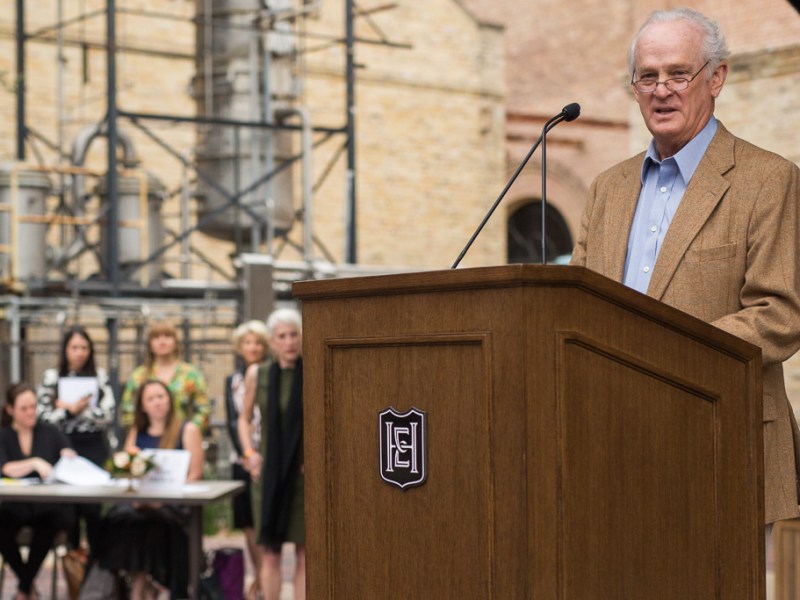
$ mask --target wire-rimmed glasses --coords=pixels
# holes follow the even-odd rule
[[[663,84],[668,91],[675,92],[679,92],[687,89],[689,85],[705,68],[710,63],[710,59],[695,73],[690,77],[679,77],[669,78],[663,81],[658,81],[652,78],[645,78],[634,81],[632,76],[630,84],[640,93],[654,93],[659,84]]]

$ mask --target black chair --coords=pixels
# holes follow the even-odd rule
[[[51,598],[57,598],[57,588],[59,559],[66,550],[68,539],[68,535],[66,531],[58,532],[53,540],[52,553],[53,566],[51,582]],[[27,560],[27,553],[23,552],[29,548],[33,538],[33,528],[26,526],[20,529],[16,538],[17,543],[22,550],[23,557]],[[4,582],[6,567],[5,559],[0,555],[0,593],[2,593]]]

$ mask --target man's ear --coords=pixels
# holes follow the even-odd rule
[[[728,71],[728,66],[727,62],[721,62],[716,68],[711,79],[711,87],[712,95],[715,99],[719,96],[726,80]]]

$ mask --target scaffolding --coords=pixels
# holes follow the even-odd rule
[[[55,0],[52,22],[33,30],[26,28],[26,5],[33,0],[16,0],[16,165],[11,167],[6,225],[12,239],[0,240],[0,255],[7,263],[0,305],[3,314],[0,350],[5,360],[1,383],[22,378],[35,381],[58,342],[56,334],[75,321],[97,331],[113,383],[116,387],[142,349],[142,331],[150,317],[157,314],[182,324],[188,356],[203,363],[203,352],[212,347],[228,353],[225,375],[233,370],[234,360],[228,341],[231,329],[244,318],[263,317],[274,303],[289,302],[292,280],[377,272],[356,265],[355,47],[359,42],[406,49],[408,45],[391,41],[371,19],[374,13],[395,8],[394,3],[362,9],[352,0],[343,0],[344,31],[337,36],[309,31],[308,21],[319,13],[321,0],[195,0],[195,14],[168,13],[121,6],[119,0],[106,0],[104,8],[88,9],[84,0],[77,11],[65,17],[64,0]],[[193,92],[198,105],[197,115],[125,109],[119,105],[119,53],[195,63],[197,75]],[[301,89],[305,55],[336,47],[344,49],[344,111],[339,125],[315,126],[297,96],[273,94],[274,61],[287,60]],[[87,71],[91,51],[105,55],[104,112],[77,133],[70,152],[66,133],[64,48],[78,49]],[[251,97],[246,119],[216,113],[214,34],[226,28],[247,39]],[[313,235],[312,196],[340,159],[345,158],[346,264],[338,266],[323,242]],[[26,51],[29,43],[55,46],[57,133],[50,137],[31,123],[27,112],[29,79]],[[125,43],[118,37],[117,26],[127,18],[173,21],[195,28],[197,43],[196,53],[147,44]],[[209,156],[174,145],[157,127],[191,127],[205,135],[223,127],[229,144],[233,174],[225,186]],[[168,188],[153,176],[131,142],[131,130],[173,159],[181,173],[181,184]],[[269,186],[300,164],[300,208],[293,208],[286,224],[278,226]],[[19,182],[40,171],[58,181],[38,214],[17,214]],[[193,241],[193,235],[223,217],[232,219],[230,264],[221,263]],[[19,239],[28,237],[35,226],[58,240],[54,250],[21,279]],[[192,219],[190,200],[199,187],[223,200]],[[311,155],[321,146],[336,146],[316,182],[312,178]],[[178,227],[169,227],[158,208],[171,199],[179,201]],[[270,146],[282,133],[300,138],[299,150],[286,153]],[[260,298],[248,297],[253,275],[266,279],[271,292]],[[104,164],[87,160],[91,144],[102,137],[106,140]],[[188,265],[199,264],[215,275],[216,281],[192,279]],[[353,21],[364,19],[375,36],[356,38]],[[302,260],[282,259],[284,249],[292,247]],[[97,211],[89,207],[90,198],[103,198]],[[301,222],[302,237],[289,234]],[[180,274],[167,273],[173,261]],[[105,37],[85,35],[89,28]]]

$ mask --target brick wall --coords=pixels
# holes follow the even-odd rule
[[[501,29],[482,24],[454,0],[437,0],[426,3],[423,11],[416,2],[400,2],[396,9],[381,11],[357,22],[357,36],[378,40],[382,34],[394,42],[410,45],[410,49],[357,44],[357,132],[358,250],[359,262],[420,268],[447,268],[479,221],[502,182],[504,163],[504,59]],[[194,72],[194,30],[190,22],[120,14],[117,25],[118,44],[171,52],[177,56],[118,54],[119,106],[130,111],[193,115],[196,110],[188,89]],[[80,48],[66,47],[64,138],[68,144],[80,128],[101,118],[105,110],[105,57],[102,49],[88,50],[85,70]],[[315,125],[337,127],[344,125],[344,51],[340,44],[325,51],[306,53],[299,68],[307,74],[303,99]],[[28,122],[51,140],[57,139],[55,45],[28,43]],[[338,261],[344,258],[344,216],[345,194],[344,159],[340,158],[316,195],[313,214],[315,236]],[[180,183],[182,167],[174,157],[123,120],[119,125],[130,132],[144,166],[174,191]],[[501,218],[492,222],[465,264],[493,264],[503,261],[505,249],[504,223]],[[0,159],[13,159],[15,146],[14,95],[8,90],[0,93]],[[178,152],[189,151],[197,143],[194,126],[147,122],[147,126]],[[322,2],[320,16],[307,24],[314,34],[343,35],[343,2]],[[0,13],[0,68],[14,78],[14,10]],[[53,0],[26,0],[28,31],[53,23],[56,17]],[[146,0],[136,7],[191,18],[195,12],[191,0]],[[106,18],[101,15],[66,30],[66,35],[102,44]],[[192,240],[226,267],[232,245],[196,234]],[[338,136],[314,153],[316,181],[345,138]],[[168,223],[178,231],[178,206],[176,198],[163,207]],[[101,168],[105,160],[105,143],[93,144],[89,162]],[[219,278],[202,264],[193,264],[192,277]],[[99,0],[86,0],[86,12],[106,6]],[[65,20],[77,14],[77,5],[68,4]],[[300,226],[291,235],[300,242],[302,232]],[[177,274],[175,252],[168,263]],[[297,258],[297,254],[287,250],[282,258]],[[319,38],[310,37],[307,45],[319,45]]]

